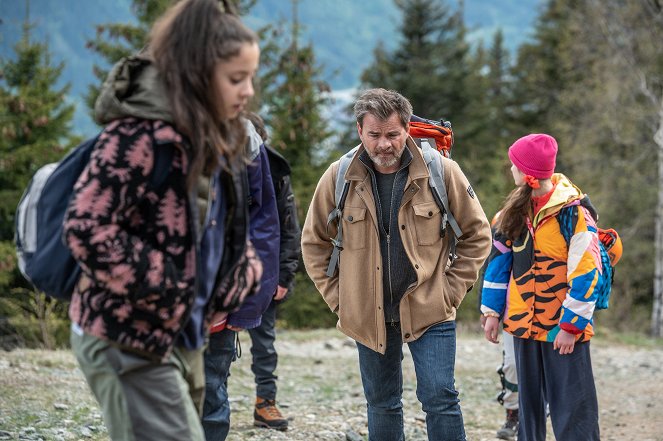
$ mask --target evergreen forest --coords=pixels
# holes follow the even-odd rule
[[[440,0],[389,0],[395,22],[388,28],[393,35],[364,50],[365,63],[355,82],[354,95],[371,86],[397,90],[410,99],[417,115],[451,120],[456,138],[452,156],[466,173],[490,220],[513,187],[506,150],[518,138],[529,133],[549,133],[556,138],[560,147],[557,168],[590,196],[600,215],[599,226],[619,230],[625,251],[617,267],[609,309],[594,315],[598,329],[634,332],[659,337],[663,336],[663,44],[663,2],[659,0],[541,0],[531,25],[531,36],[512,49],[509,36],[497,25],[486,39],[469,38],[476,31],[465,22],[464,2]],[[72,85],[59,82],[68,60],[54,58],[48,42],[35,38],[35,26],[28,17],[22,24],[21,37],[0,59],[0,347],[24,346],[53,348],[68,344],[67,306],[36,291],[19,274],[13,239],[16,206],[32,174],[42,165],[58,160],[83,139],[73,127],[75,104],[67,98]],[[257,22],[262,46],[261,64],[254,107],[268,124],[270,143],[290,161],[299,219],[302,224],[317,181],[329,164],[357,143],[356,128],[347,104],[335,102],[329,74],[318,57],[318,44],[301,36],[307,24],[298,4],[309,0],[290,0],[290,20],[270,22],[250,15],[265,6],[261,0],[237,0],[241,13]],[[95,79],[77,105],[91,113],[101,82],[115,61],[142,48],[151,24],[169,5],[171,0],[132,0],[130,8],[134,21],[98,24],[85,44],[94,63]],[[309,328],[334,326],[335,319],[300,265],[294,294],[279,309],[279,324],[284,327]],[[477,293],[469,292],[459,310],[459,321],[478,322]],[[328,110],[336,105],[342,113],[339,119]],[[364,6],[360,14],[371,14]]]

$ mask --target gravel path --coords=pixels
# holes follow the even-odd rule
[[[279,354],[279,404],[284,414],[290,418],[290,428],[286,433],[252,427],[252,413],[255,390],[250,365],[250,341],[247,335],[242,335],[243,356],[233,365],[229,386],[233,413],[229,441],[283,440],[358,441],[366,439],[365,406],[358,371],[355,343],[333,330],[283,331],[278,333],[277,347]],[[0,352],[0,440],[108,440],[98,409],[69,351],[16,350],[11,352]],[[593,364],[599,398],[602,440],[663,441],[663,348],[652,344],[628,345],[607,342],[599,336],[592,343]],[[498,391],[498,380],[495,369],[500,360],[500,348],[487,342],[478,334],[459,330],[456,382],[460,395],[468,439],[493,441],[495,432],[503,421],[503,409],[493,400]],[[404,398],[406,439],[410,441],[426,440],[425,417],[415,396],[415,380],[411,357],[406,350],[404,364]],[[548,441],[555,439],[549,429]]]

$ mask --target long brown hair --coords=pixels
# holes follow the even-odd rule
[[[243,45],[257,43],[257,35],[240,22],[230,1],[206,0],[183,0],[171,7],[154,25],[150,34],[149,49],[164,82],[176,127],[189,138],[192,149],[192,162],[189,169],[188,182],[190,188],[196,182],[203,165],[216,163],[218,154],[232,160],[243,149],[246,133],[240,118],[229,120],[224,118],[220,96],[214,76],[217,63],[238,55]]]
[[[531,214],[531,206],[532,188],[528,185],[521,185],[512,190],[506,198],[504,202],[495,226],[496,230],[504,235],[509,239],[513,241],[519,238],[526,229],[526,217]]]

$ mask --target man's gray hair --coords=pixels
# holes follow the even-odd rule
[[[364,91],[354,104],[354,113],[357,121],[362,128],[365,115],[370,114],[382,121],[386,121],[393,113],[397,114],[403,127],[407,127],[412,113],[412,106],[408,99],[395,91],[381,88],[375,88]]]

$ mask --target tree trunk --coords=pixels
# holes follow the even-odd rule
[[[54,349],[54,343],[53,338],[50,334],[49,322],[51,318],[52,314],[51,308],[46,299],[46,295],[35,291],[34,294],[36,297],[36,314],[43,343],[46,349],[50,350]]]
[[[652,336],[659,337],[663,336],[663,100],[661,100],[659,107],[659,126],[654,136],[654,140],[657,146],[658,174],[658,197],[655,215],[655,262],[654,285],[652,316]]]

